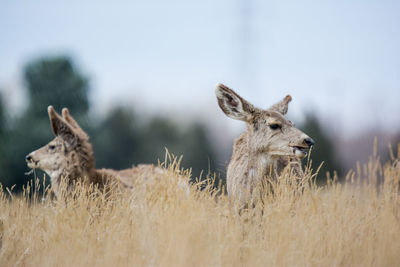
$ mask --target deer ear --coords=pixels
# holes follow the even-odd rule
[[[219,105],[223,112],[229,117],[235,119],[244,121],[248,121],[251,117],[255,110],[254,106],[249,103],[241,97],[231,89],[226,86],[222,84],[218,84],[216,87],[215,92]]]
[[[65,121],[74,129],[76,133],[79,133],[79,137],[83,139],[87,139],[88,140],[89,138],[85,131],[81,128],[74,118],[71,116],[69,111],[68,108],[63,108],[62,111],[62,115]]]
[[[72,116],[71,116],[69,111],[68,108],[63,108],[62,111],[62,117],[63,117],[65,121],[67,121],[69,125],[70,125],[74,128],[80,129],[79,125],[78,124]]]
[[[78,139],[77,135],[74,132],[71,125],[68,124],[55,110],[52,106],[48,106],[48,113],[50,121],[51,126],[54,134],[64,140],[67,144],[71,145],[75,145],[77,143]]]
[[[286,115],[288,111],[288,105],[290,101],[291,103],[292,97],[289,95],[288,94],[285,98],[271,107],[270,110],[273,110],[278,112],[282,114],[282,115]]]

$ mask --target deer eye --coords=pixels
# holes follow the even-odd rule
[[[49,145],[49,149],[52,150],[56,149],[55,148],[55,145]]]
[[[269,125],[270,129],[275,130],[281,129],[282,126],[280,124],[276,124],[275,122],[275,124],[271,124]]]

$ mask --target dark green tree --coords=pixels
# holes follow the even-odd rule
[[[68,107],[73,115],[81,122],[88,109],[88,101],[87,97],[88,87],[87,79],[79,71],[70,58],[66,57],[57,57],[53,58],[41,58],[33,61],[26,66],[24,70],[24,76],[29,98],[27,108],[24,114],[11,123],[5,139],[5,148],[7,152],[3,158],[4,162],[4,166],[0,171],[0,182],[7,187],[16,184],[18,189],[31,178],[24,175],[24,172],[28,170],[24,159],[27,154],[49,142],[53,137],[47,114],[47,107],[52,104],[59,112],[64,107]],[[43,173],[38,172],[38,176],[42,177]]]
[[[93,145],[96,159],[96,166],[101,167],[119,169],[130,168],[132,164],[141,162],[141,154],[139,150],[140,142],[140,135],[135,117],[132,111],[126,108],[116,106],[102,122],[90,131],[91,140]]]
[[[319,167],[322,162],[324,163],[321,169],[317,178],[317,182],[321,184],[326,183],[326,173],[329,172],[333,174],[334,171],[337,171],[340,176],[342,170],[340,165],[335,157],[335,152],[333,142],[330,137],[322,127],[318,119],[313,113],[309,112],[306,116],[306,118],[302,124],[298,128],[300,129],[308,135],[314,139],[315,144],[312,150],[311,157],[312,163],[312,167],[314,171]]]
[[[5,113],[3,99],[2,94],[0,94],[0,137],[1,139],[3,132],[4,134],[5,128]]]
[[[199,175],[202,170],[203,172],[203,178],[208,174],[215,171],[215,152],[212,146],[204,126],[198,123],[193,123],[195,124],[190,125],[183,135],[182,139],[180,143],[185,145],[182,146],[183,162],[184,166],[188,167],[192,167],[193,171],[195,177]]]
[[[127,108],[117,107],[109,113],[105,119],[95,127],[91,133],[96,159],[96,166],[119,169],[127,168],[142,163],[150,163],[157,164],[159,159],[163,163],[165,156],[165,147],[172,154],[179,156],[183,155],[182,167],[187,168],[192,168],[193,177],[198,177],[201,171],[205,171],[203,178],[214,166],[214,152],[207,135],[204,127],[197,123],[184,126],[178,124],[167,118],[161,117],[148,118],[148,121],[139,121],[134,115],[133,111]]]
[[[208,137],[204,126],[198,123],[196,123],[184,126],[177,125],[169,119],[159,117],[152,119],[145,130],[142,134],[144,147],[140,148],[143,152],[145,161],[155,162],[159,159],[163,161],[165,154],[165,148],[167,148],[169,152],[177,156],[183,155],[182,167],[187,168],[192,168],[192,174],[193,178],[199,177],[200,174],[203,170],[204,176],[214,170],[215,153]]]
[[[1,180],[1,170],[3,170],[5,166],[4,165],[5,161],[4,159],[6,154],[5,151],[5,143],[6,139],[5,132],[5,116],[4,105],[2,97],[2,94],[0,94],[0,182]]]
[[[47,58],[36,60],[28,64],[25,68],[24,75],[30,101],[28,109],[29,116],[36,118],[41,117],[49,104],[53,105],[56,110],[60,110],[64,107],[69,107],[72,114],[86,114],[88,110],[89,106],[87,95],[88,95],[88,79],[81,74],[70,58],[61,56],[63,57]]]
[[[169,152],[177,156],[181,156],[182,152],[180,148],[181,134],[180,129],[171,121],[166,118],[156,117],[151,119],[143,128],[141,135],[142,135],[143,141],[140,150],[143,155],[143,160],[146,162],[157,162],[158,159],[163,161],[165,156],[165,148],[169,149]]]
[[[198,177],[203,170],[204,173],[203,178],[207,175],[209,171],[213,171],[215,158],[214,151],[204,126],[200,124],[196,123],[188,125],[180,125],[168,118],[162,117],[156,117],[139,120],[131,109],[123,107],[116,107],[109,112],[107,116],[94,127],[89,132],[94,149],[97,167],[119,169],[129,168],[133,165],[142,164],[157,164],[159,159],[163,163],[167,147],[169,153],[179,156],[183,155],[182,167],[187,168],[192,168],[193,179]]]

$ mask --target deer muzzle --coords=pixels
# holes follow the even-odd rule
[[[28,167],[32,168],[36,168],[37,166],[38,161],[34,160],[34,159],[31,154],[28,154],[25,158],[25,159],[27,163]]]

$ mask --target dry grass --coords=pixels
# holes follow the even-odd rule
[[[300,184],[293,184],[291,174],[285,173],[274,186],[274,194],[263,194],[262,199],[253,209],[237,214],[235,205],[224,195],[208,186],[205,190],[199,191],[193,186],[189,193],[176,186],[178,164],[172,163],[161,181],[148,182],[146,193],[114,192],[109,196],[78,185],[73,195],[61,200],[50,199],[48,190],[43,196],[36,193],[35,185],[31,185],[22,197],[0,192],[0,266],[230,266],[400,266],[400,204],[399,189],[400,171],[393,163],[382,166],[377,158],[372,158],[369,164],[348,175],[347,183],[332,182],[322,188],[313,184],[310,173]]]

